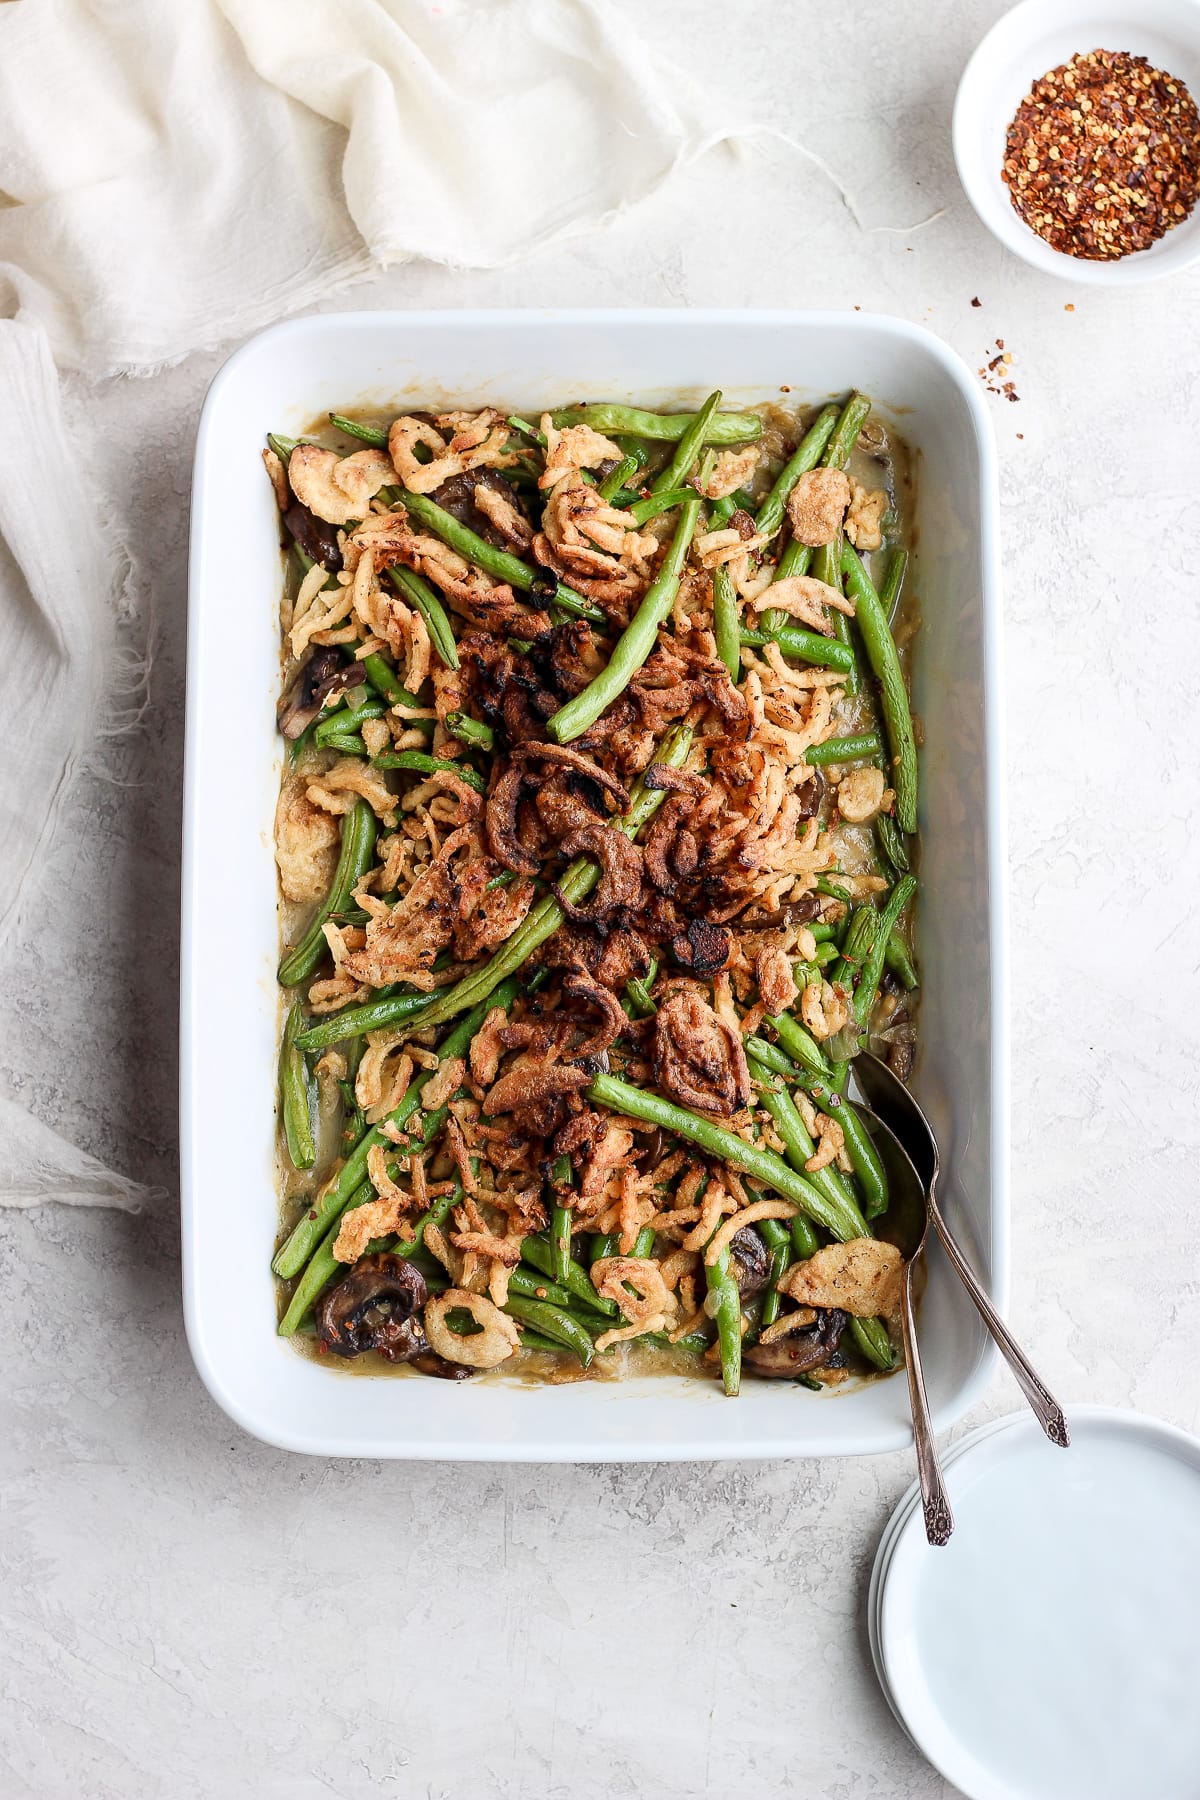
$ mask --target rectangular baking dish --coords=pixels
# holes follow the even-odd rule
[[[259,334],[227,362],[208,391],[197,440],[191,533],[184,822],[181,1067],[183,1281],[188,1338],[199,1373],[219,1406],[253,1435],[309,1454],[438,1459],[593,1461],[856,1455],[901,1448],[911,1437],[904,1375],[819,1395],[791,1383],[747,1381],[735,1402],[712,1381],[671,1377],[537,1387],[500,1374],[457,1385],[416,1377],[360,1377],[321,1366],[278,1338],[270,1259],[277,1218],[273,1157],[279,1005],[276,878],[271,840],[282,753],[274,722],[279,674],[277,602],[281,579],[278,517],[259,455],[267,428],[295,434],[326,408],[417,404],[537,408],[583,398],[689,405],[718,383],[730,407],[779,395],[816,402],[862,386],[916,451],[917,522],[914,579],[923,607],[914,703],[924,722],[919,950],[924,982],[916,1089],[939,1126],[947,1165],[946,1199],[1001,1310],[1006,1305],[1008,1228],[1003,764],[1000,737],[1000,626],[994,446],[982,398],[964,365],[928,331],[886,317],[821,313],[523,311],[320,315]],[[938,1427],[952,1425],[984,1391],[993,1352],[953,1274],[935,1249],[920,1318],[924,1363]]]

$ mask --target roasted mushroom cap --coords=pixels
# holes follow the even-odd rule
[[[814,1368],[828,1364],[836,1352],[847,1322],[847,1313],[837,1309],[827,1309],[820,1313],[815,1323],[809,1328],[778,1339],[766,1346],[757,1345],[745,1350],[744,1357],[745,1365],[760,1377],[775,1378],[794,1377]]]
[[[758,1295],[766,1287],[770,1273],[770,1255],[759,1233],[750,1225],[738,1231],[730,1242],[731,1261],[730,1268],[743,1301]]]
[[[277,710],[277,723],[282,734],[290,740],[298,739],[319,714],[325,701],[333,694],[362,684],[364,678],[361,665],[353,661],[347,662],[337,648],[321,647],[314,650],[287,691]]]
[[[284,524],[296,543],[315,562],[322,564],[330,574],[337,574],[342,569],[342,556],[337,541],[336,529],[316,517],[306,505],[296,499],[284,515]]]
[[[527,547],[533,536],[532,526],[526,510],[512,485],[495,469],[477,468],[452,476],[433,492],[431,498],[445,511],[496,548],[512,550],[515,546]],[[489,492],[497,498],[499,506],[490,505],[487,498]],[[552,580],[548,598],[552,598],[558,584]],[[485,490],[481,506],[479,497],[479,489]]]
[[[317,1307],[318,1335],[321,1349],[350,1359],[373,1349],[391,1362],[402,1362],[427,1353],[429,1348],[419,1321],[412,1316],[423,1306],[427,1295],[425,1279],[409,1260],[386,1252],[360,1258],[344,1279],[325,1294]]]

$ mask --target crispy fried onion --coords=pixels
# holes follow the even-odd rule
[[[547,441],[544,470],[537,483],[543,491],[551,490],[567,476],[576,476],[582,468],[594,469],[609,461],[620,461],[622,453],[619,447],[586,424],[579,424],[560,430],[553,425],[551,415],[543,414],[540,426]]]
[[[340,525],[365,518],[371,500],[380,488],[395,478],[390,460],[381,450],[367,448],[344,457],[311,444],[300,443],[292,452],[288,465],[288,480],[297,499],[319,518],[329,523]]]
[[[808,982],[801,996],[800,1006],[802,1020],[812,1034],[823,1041],[842,1029],[848,1021],[849,1013],[844,996],[826,980]]]
[[[449,944],[459,918],[461,884],[453,862],[463,851],[475,846],[470,831],[464,828],[454,831],[393,907],[359,892],[372,916],[367,926],[364,947],[339,955],[339,941],[345,941],[335,926],[326,928],[339,970],[376,988],[399,980],[426,991],[437,984],[431,967],[439,953]]]
[[[894,1317],[899,1309],[903,1259],[900,1251],[893,1245],[873,1239],[861,1238],[822,1247],[808,1260],[794,1264],[778,1282],[779,1290],[797,1301],[821,1309],[834,1307],[859,1317]]]
[[[510,430],[495,410],[487,408],[477,414],[454,412],[438,415],[437,424],[452,433],[449,441],[431,423],[411,415],[395,419],[389,431],[389,453],[395,471],[406,487],[418,494],[430,494],[450,478],[477,467],[506,468],[517,462],[516,455],[505,450]],[[432,452],[431,459],[422,464],[415,452],[422,447]]]
[[[718,455],[707,480],[700,485],[700,491],[709,499],[714,500],[726,497],[747,483],[757,467],[760,449],[755,445],[750,445],[738,450],[722,450]]]
[[[534,553],[539,561],[599,603],[620,603],[640,594],[649,583],[652,561],[660,548],[656,537],[631,529],[628,514],[606,503],[595,488],[573,477],[557,484],[543,512],[542,529],[534,538]]]
[[[577,904],[568,899],[560,886],[554,890],[564,910],[573,918],[591,923],[608,918],[617,908],[632,909],[639,904],[642,893],[642,854],[625,834],[605,823],[596,822],[585,827],[563,843],[562,851],[569,856],[587,855],[600,865],[601,878],[586,905]]]
[[[356,797],[365,799],[379,818],[391,827],[397,823],[397,798],[388,787],[384,774],[357,757],[343,757],[323,773],[309,780],[305,791],[308,801],[330,814],[341,815],[350,811]]]
[[[823,467],[810,470],[800,475],[787,501],[787,512],[794,539],[805,546],[815,547],[827,545],[835,540],[851,497],[850,483],[843,470]]]
[[[833,627],[828,615],[830,608],[852,617],[855,611],[854,602],[841,594],[839,590],[816,578],[804,575],[794,575],[775,582],[759,596],[758,604],[799,619],[804,625],[823,635],[832,635]]]
[[[601,1353],[612,1344],[652,1332],[668,1329],[674,1323],[678,1306],[677,1298],[666,1286],[659,1263],[651,1259],[619,1256],[601,1259],[592,1266],[591,1275],[598,1294],[615,1302],[629,1323],[628,1327],[604,1332],[596,1340],[596,1350]]]
[[[629,807],[629,793],[619,780],[583,754],[566,747],[528,742],[514,747],[508,765],[489,795],[486,812],[487,835],[493,855],[505,866],[521,874],[532,875],[540,871],[547,841],[569,855],[578,853],[561,840],[581,834],[604,819],[600,795],[607,794],[622,813]],[[524,805],[536,793],[536,810]],[[544,770],[551,769],[549,781]]]
[[[697,984],[682,981],[660,1006],[655,1021],[654,1052],[655,1081],[663,1091],[684,1105],[728,1117],[748,1103],[751,1093],[749,1070],[739,1031],[715,1013]]]
[[[424,1317],[425,1332],[431,1347],[448,1361],[482,1369],[496,1367],[513,1355],[521,1346],[516,1324],[488,1298],[461,1288],[449,1288],[442,1294],[429,1297],[425,1304]],[[461,1335],[452,1330],[447,1322],[448,1313],[460,1308],[468,1312],[481,1330],[469,1335]]]
[[[363,555],[371,550],[376,569],[400,563],[419,572],[439,588],[470,621],[503,631],[516,619],[526,620],[526,608],[516,600],[509,584],[499,583],[434,536],[414,532],[405,512],[400,508],[370,515],[346,540],[346,567],[356,571]]]

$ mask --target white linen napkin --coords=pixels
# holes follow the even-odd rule
[[[121,510],[120,471],[87,469],[63,422],[56,370],[145,373],[314,302],[378,266],[421,256],[464,267],[496,266],[614,214],[655,190],[677,166],[736,130],[595,0],[170,0],[18,0],[0,6],[0,623],[0,716],[22,720],[0,793],[0,951],[34,898],[39,862],[75,771],[127,724],[138,697],[137,580]],[[144,1196],[12,1103],[4,1101],[0,1204],[24,1204],[45,1197],[130,1206]],[[60,474],[69,468],[74,496],[65,519]]]

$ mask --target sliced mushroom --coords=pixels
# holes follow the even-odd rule
[[[315,562],[322,564],[331,575],[340,572],[343,562],[335,531],[297,499],[284,513],[284,524],[297,545]]]
[[[814,1368],[829,1364],[837,1351],[847,1320],[847,1314],[835,1308],[820,1313],[817,1321],[809,1328],[778,1339],[768,1345],[756,1345],[744,1351],[744,1362],[758,1377],[783,1378],[794,1377]]]
[[[359,1260],[344,1278],[323,1296],[317,1307],[318,1335],[321,1349],[349,1359],[373,1350],[392,1362],[404,1362],[428,1351],[428,1344],[415,1315],[425,1303],[427,1292],[425,1279],[409,1260],[385,1251]]]
[[[365,680],[361,665],[353,661],[347,662],[336,647],[316,648],[282,699],[277,711],[277,722],[282,735],[291,741],[299,738],[320,712],[326,699],[338,692],[361,684]]]
[[[730,1242],[731,1261],[730,1268],[743,1301],[753,1298],[765,1288],[770,1276],[770,1254],[762,1238],[752,1226],[746,1226],[737,1232]]]

